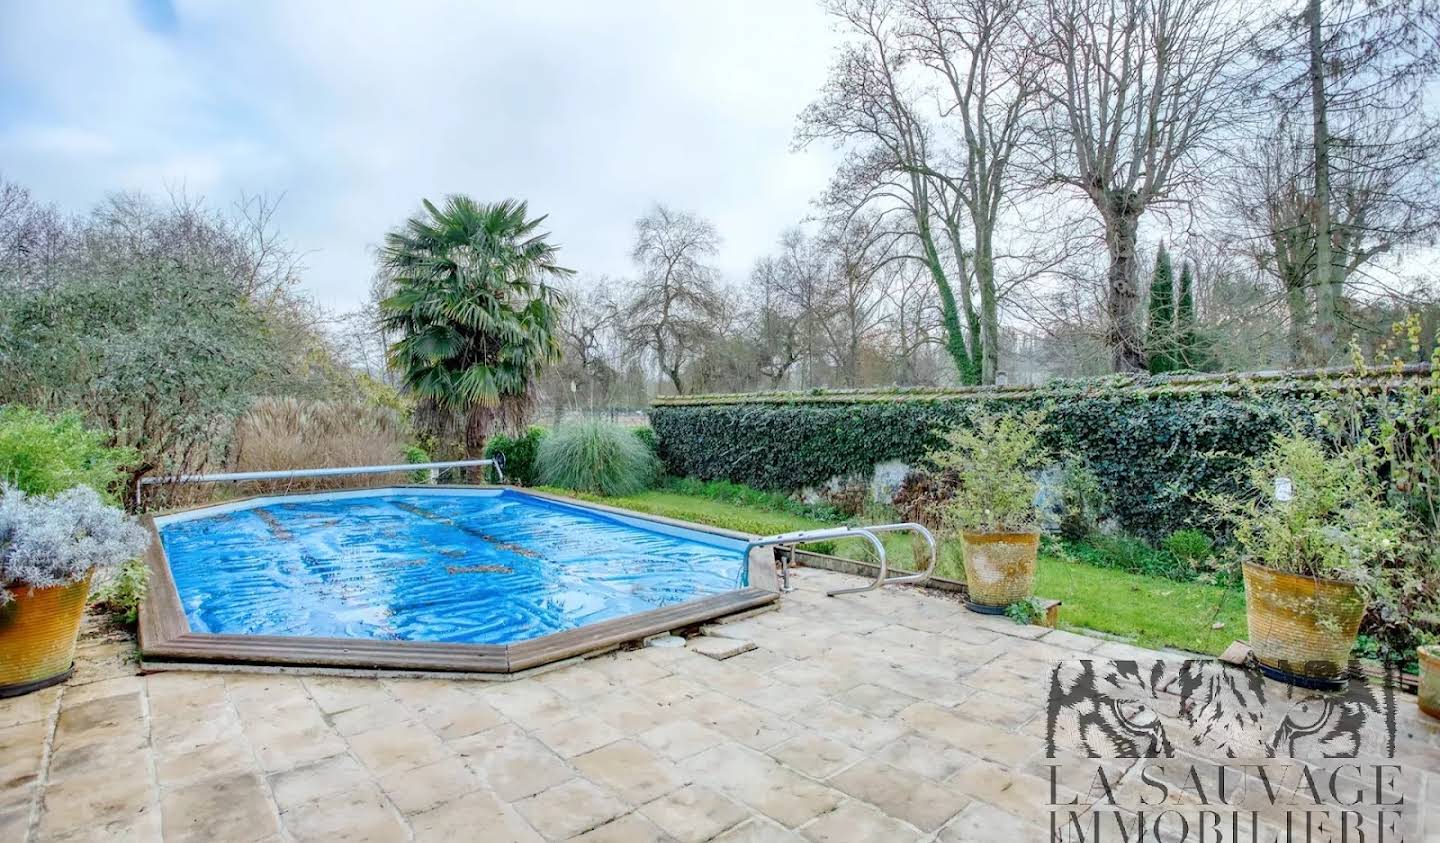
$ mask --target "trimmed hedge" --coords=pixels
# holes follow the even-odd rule
[[[1274,435],[1296,426],[1311,430],[1331,400],[1319,379],[1187,378],[1066,381],[1049,387],[996,390],[819,392],[810,394],[696,397],[657,401],[650,414],[662,458],[670,474],[709,480],[721,479],[765,489],[792,492],[840,476],[870,474],[874,464],[895,459],[916,466],[938,443],[937,431],[964,424],[977,411],[999,412],[1045,408],[1048,412],[1044,441],[1058,459],[1082,456],[1098,478],[1121,528],[1154,541],[1190,525],[1212,530],[1200,492],[1236,490],[1243,462],[1267,446]]]

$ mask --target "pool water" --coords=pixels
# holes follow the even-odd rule
[[[742,542],[722,536],[606,513],[509,490],[373,492],[267,498],[247,505],[156,519],[183,609],[193,632],[506,644],[740,588],[747,584]]]

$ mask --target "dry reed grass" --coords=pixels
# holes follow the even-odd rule
[[[236,423],[228,471],[268,471],[340,466],[404,463],[408,430],[405,421],[395,410],[374,405],[346,402],[309,401],[292,398],[265,398],[256,402]],[[407,473],[382,474],[251,482],[236,486],[235,493],[248,494],[384,485],[409,482]]]

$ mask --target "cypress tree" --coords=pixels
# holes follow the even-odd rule
[[[1171,258],[1162,243],[1157,254],[1150,286],[1148,308],[1148,327],[1146,335],[1146,348],[1147,366],[1149,373],[1156,374],[1172,371],[1179,367],[1177,351],[1177,338],[1175,314],[1175,294]]]
[[[1180,279],[1174,326],[1176,368],[1202,370],[1208,367],[1207,357],[1198,329],[1194,293],[1194,278],[1191,265],[1188,261],[1183,264]]]

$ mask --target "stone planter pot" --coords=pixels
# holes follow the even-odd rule
[[[1286,573],[1247,562],[1243,566],[1250,645],[1263,673],[1277,680],[1309,688],[1334,689],[1345,685],[1351,654],[1367,604],[1353,583]]]
[[[979,533],[966,531],[962,535],[966,581],[969,594],[967,606],[975,611],[991,614],[1002,614],[1007,605],[1033,597],[1035,572],[1039,541],[1039,533]]]
[[[1418,655],[1420,667],[1420,676],[1417,697],[1418,704],[1423,713],[1440,720],[1440,645],[1430,645],[1419,648]]]
[[[65,681],[73,672],[73,662],[78,633],[90,587],[91,573],[76,583],[31,590],[22,584],[9,587],[12,600],[0,608],[0,652],[5,655],[0,661],[0,698],[22,695]]]

